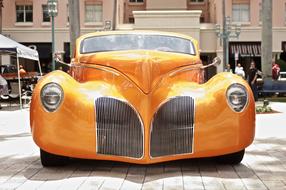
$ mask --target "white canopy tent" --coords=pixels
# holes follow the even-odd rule
[[[20,106],[22,109],[22,103],[21,84],[20,80],[19,63],[19,58],[23,58],[32,60],[37,61],[39,67],[40,75],[42,75],[41,69],[38,52],[35,50],[25,46],[15,41],[0,34],[0,55],[6,54],[7,55],[12,55],[16,56],[17,60],[18,81],[19,91]]]

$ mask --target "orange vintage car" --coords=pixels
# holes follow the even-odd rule
[[[164,32],[142,31],[109,31],[87,34],[77,39],[75,56],[72,60],[69,74],[61,71],[54,71],[43,77],[38,83],[33,93],[30,111],[30,123],[34,141],[40,148],[42,166],[51,166],[64,164],[70,158],[79,158],[117,161],[141,164],[148,164],[181,159],[204,157],[214,157],[226,163],[238,164],[242,160],[245,148],[251,144],[254,138],[255,130],[255,102],[250,88],[244,79],[229,72],[223,72],[216,75],[208,81],[204,82],[204,70],[207,66],[202,65],[197,41],[186,35]],[[217,58],[208,66],[217,64],[221,61]]]

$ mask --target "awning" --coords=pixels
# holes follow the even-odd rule
[[[29,59],[37,61],[39,61],[39,56],[37,51],[23,45],[4,36],[0,34],[0,54],[10,54],[12,53],[17,54],[18,57]]]
[[[230,53],[234,55],[236,53],[243,57],[260,57],[261,55],[261,44],[258,42],[254,43],[234,43],[230,44]]]

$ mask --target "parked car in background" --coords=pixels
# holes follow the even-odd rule
[[[51,166],[64,164],[70,158],[79,158],[118,161],[141,164],[148,164],[181,159],[204,157],[214,157],[225,163],[239,164],[243,157],[245,148],[253,142],[255,131],[255,104],[252,92],[246,81],[240,77],[229,72],[219,73],[205,83],[204,76],[204,69],[209,66],[219,64],[220,60],[216,58],[213,63],[207,66],[202,65],[197,41],[189,36],[174,33],[143,31],[107,31],[93,33],[84,35],[77,40],[75,55],[70,65],[70,74],[60,71],[55,71],[48,74],[40,80],[34,89],[30,111],[30,122],[33,138],[41,151],[41,161],[44,166]]]
[[[284,80],[285,82],[286,78],[286,72],[285,71],[281,71],[280,73],[279,80]]]

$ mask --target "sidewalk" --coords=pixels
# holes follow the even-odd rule
[[[246,154],[241,164],[237,166],[227,165],[218,165],[210,159],[199,159],[178,161],[146,166],[113,162],[99,161],[75,160],[69,166],[56,168],[43,168],[40,163],[38,147],[34,143],[31,137],[29,126],[29,111],[25,109],[21,111],[19,110],[0,110],[0,190],[9,189],[21,189],[26,190],[41,189],[66,189],[70,190],[75,189],[131,189],[185,189],[206,190],[210,189],[227,190],[260,190],[269,189],[273,190],[286,189],[286,103],[271,103],[272,108],[282,113],[270,114],[258,114],[255,141],[251,146],[246,149]]]

